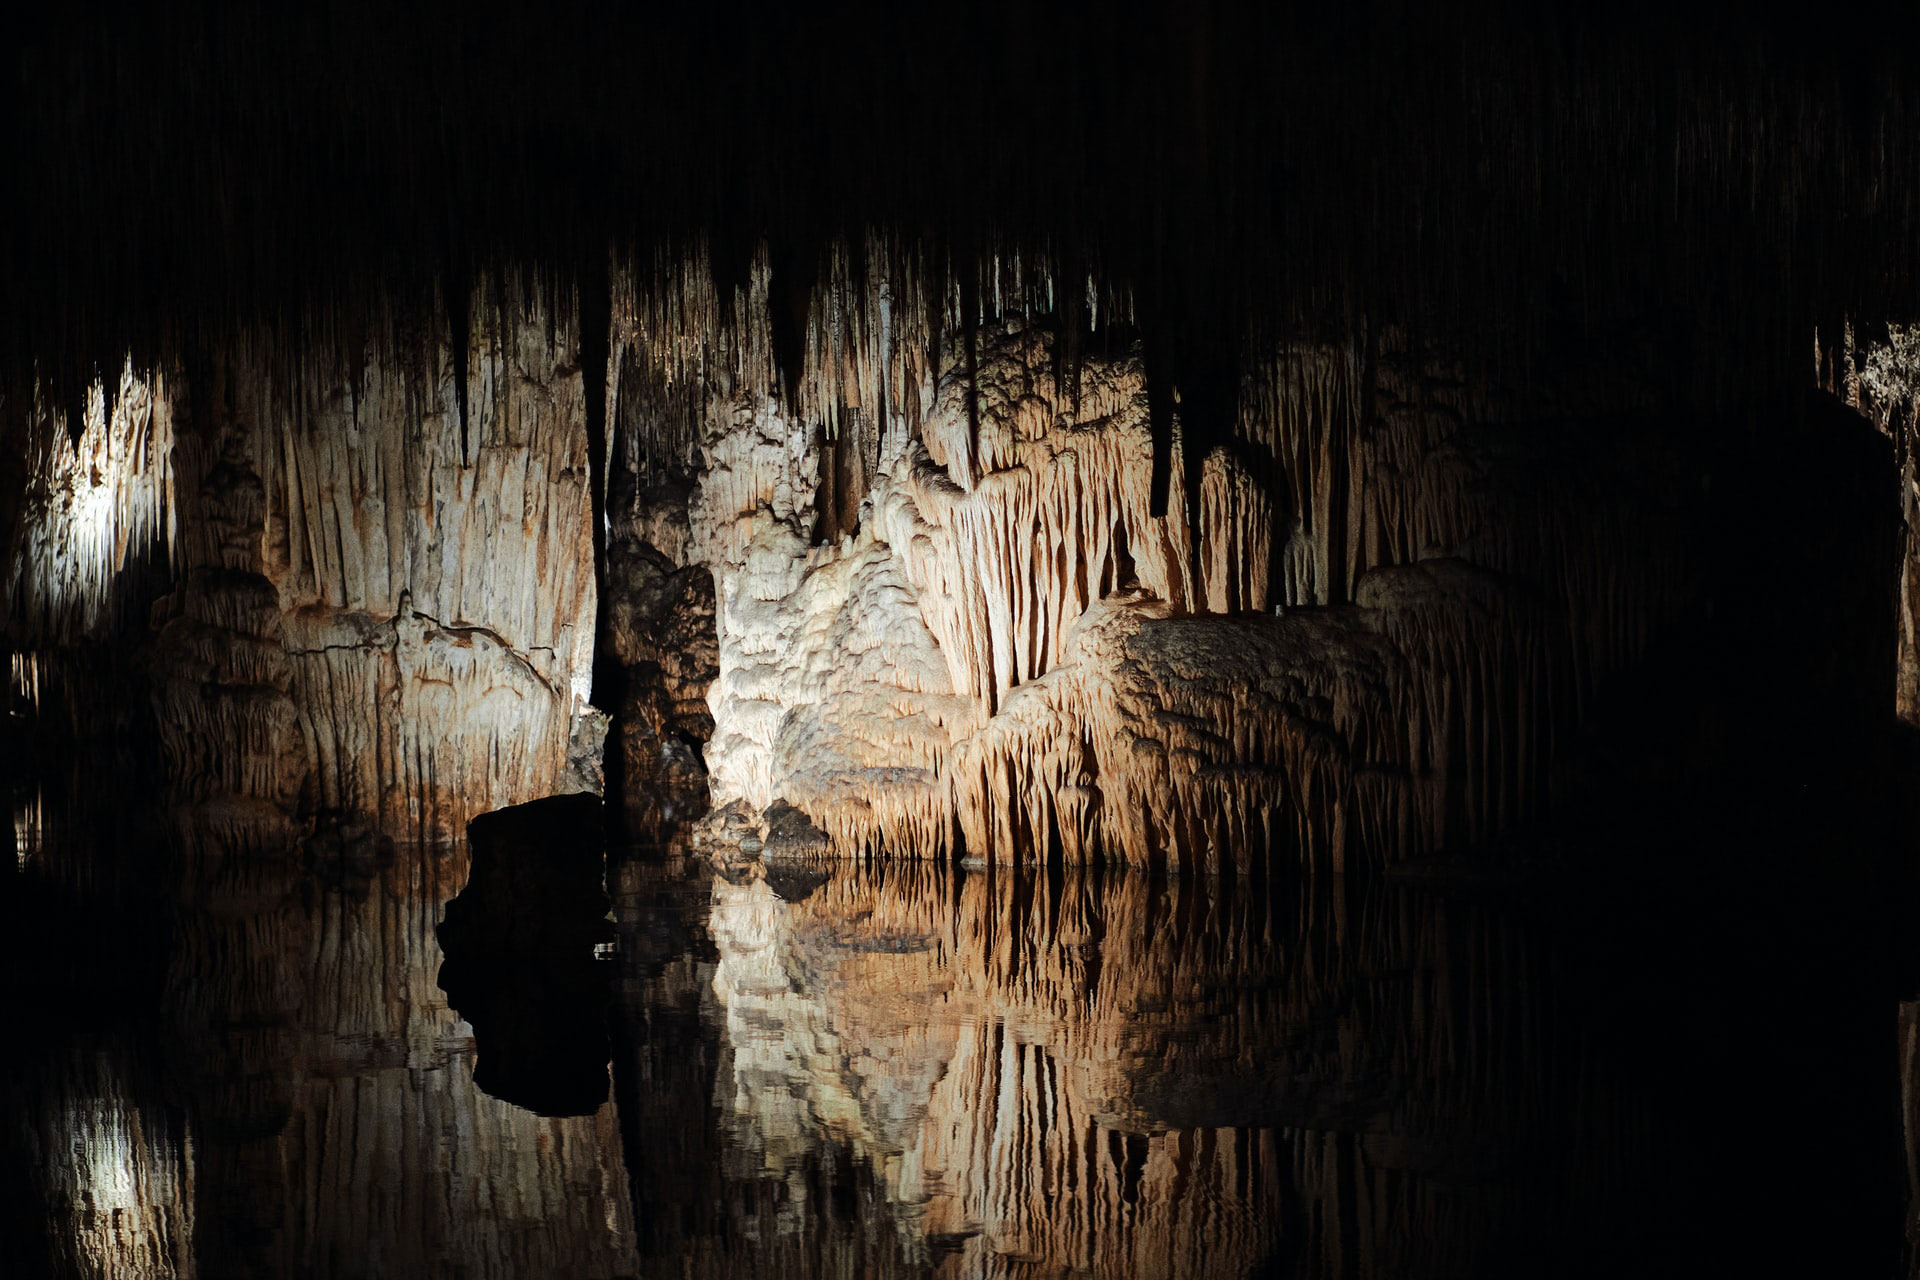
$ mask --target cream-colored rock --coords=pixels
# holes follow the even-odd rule
[[[164,567],[176,549],[173,455],[176,379],[139,376],[129,364],[112,382],[95,381],[86,394],[77,425],[68,421],[69,414],[37,397],[29,415],[20,513],[5,565],[6,629],[17,651],[104,638],[115,622],[125,576],[150,558]]]
[[[699,254],[615,265],[607,387],[610,572],[628,573],[607,601],[615,659],[650,670],[618,739],[640,785],[700,786],[690,754],[704,737],[712,802],[796,802],[844,848],[971,852],[1205,862],[1252,832],[1310,858],[1379,860],[1494,831],[1538,797],[1544,752],[1686,594],[1686,571],[1659,487],[1609,473],[1605,448],[1583,463],[1582,430],[1536,414],[1386,333],[1377,346],[1288,344],[1246,364],[1239,418],[1192,467],[1171,467],[1165,517],[1153,516],[1154,449],[1141,358],[1126,350],[1086,358],[1064,387],[1059,334],[1034,320],[1064,287],[1038,263],[995,262],[989,305],[919,260],[867,249],[888,270],[856,272],[844,246],[827,255],[797,331],[799,369],[776,366],[764,256],[723,296]],[[173,688],[162,719],[205,737],[259,705],[263,799],[288,801],[282,700],[291,704],[303,759],[299,806],[370,813],[402,833],[447,834],[476,811],[576,784],[596,628],[584,397],[574,317],[539,285],[474,292],[463,399],[449,341],[391,333],[342,359],[241,346],[214,354],[192,399],[209,421],[182,423],[179,375],[99,394],[78,454],[39,425],[33,494],[10,569],[17,652],[96,626],[162,528],[180,576],[237,573],[270,584],[279,618],[184,596],[157,615],[182,672],[222,672],[213,710]],[[1390,650],[1408,672],[1373,718],[1410,707],[1402,785],[1374,777],[1367,742],[1344,742],[1302,774],[1301,734],[1259,720],[1281,705],[1291,726],[1317,718],[1292,700],[1354,655],[1315,650],[1308,637]],[[1223,661],[1150,691],[1100,664],[1133,660],[1078,636],[1105,603],[1119,603]],[[1504,601],[1375,600],[1388,571],[1447,561],[1487,570]],[[714,649],[686,640],[707,619],[705,591],[652,592],[694,563],[713,573]],[[1184,715],[1159,695],[1228,718],[1184,746],[1155,726]],[[1395,794],[1364,839],[1330,827],[1383,786]],[[93,533],[83,512],[97,488],[113,517]],[[1525,663],[1516,684],[1485,669],[1496,653]],[[1127,707],[1091,706],[1110,684],[1140,693]],[[1180,800],[1153,789],[1190,774],[1200,789]],[[1467,743],[1442,779],[1437,741]],[[1295,620],[1307,608],[1342,611],[1336,620]],[[1225,804],[1204,822],[1173,811]],[[1151,744],[1122,760],[1112,742]],[[1116,826],[1119,803],[1144,812]]]
[[[842,848],[928,853],[963,847],[982,858],[1097,857],[1235,871],[1261,855],[1337,868],[1380,863],[1491,835],[1540,801],[1554,736],[1572,724],[1593,681],[1636,655],[1653,620],[1683,595],[1660,514],[1540,466],[1540,445],[1463,419],[1495,412],[1443,377],[1381,374],[1375,420],[1362,424],[1361,368],[1338,353],[1288,348],[1250,385],[1239,441],[1203,458],[1197,495],[1174,468],[1168,518],[1151,516],[1152,449],[1138,359],[1089,360],[1076,406],[1055,384],[1050,335],[1014,324],[983,336],[973,406],[956,356],[919,434],[883,437],[855,535],[810,546],[803,427],[776,429],[777,413],[709,415],[711,472],[693,506],[694,538],[716,571],[721,656],[709,757],[715,803],[796,803]]]
[[[121,642],[147,621],[148,592],[166,580],[146,565],[171,569],[174,589],[154,607],[152,659],[159,727],[182,800],[203,804],[223,795],[260,797],[280,807],[361,811],[404,835],[451,836],[475,813],[548,794],[570,783],[568,747],[590,691],[596,611],[582,390],[572,316],[552,317],[539,287],[499,309],[473,307],[463,422],[450,343],[440,336],[386,341],[337,361],[320,349],[286,356],[270,343],[215,352],[190,378],[178,369],[146,380],[126,370],[115,388],[93,387],[76,445],[50,407],[35,406],[27,497],[8,560],[9,636],[16,652],[81,640]]]
[[[261,569],[278,590],[294,666],[294,689],[322,807],[372,812],[395,831],[445,837],[478,813],[552,793],[566,776],[569,734],[590,693],[595,609],[583,401],[570,317],[552,317],[515,299],[503,315],[475,306],[462,428],[447,344],[429,343],[413,368],[372,361],[329,378],[315,371],[293,416],[262,403],[253,424],[253,455],[267,496]]]
[[[753,586],[757,594],[790,588],[784,562],[798,556],[776,557],[764,547],[757,557],[751,552],[756,539],[776,525],[803,540],[810,532],[819,462],[811,426],[794,420],[771,399],[717,405],[708,418],[703,455],[704,469],[690,505],[690,553],[695,559],[717,566],[743,566],[751,573],[772,574],[768,584]]]
[[[952,796],[969,850],[1057,850],[1076,863],[1098,852],[1137,865],[1193,863],[1210,872],[1245,872],[1245,858],[1265,856],[1338,871],[1437,849],[1451,837],[1483,838],[1524,809],[1522,796],[1541,786],[1546,726],[1538,709],[1497,687],[1492,672],[1513,672],[1542,683],[1553,673],[1540,626],[1509,583],[1457,561],[1431,561],[1369,575],[1355,609],[1295,611],[1283,617],[1180,617],[1149,595],[1107,600],[1083,616],[1059,667],[1016,690],[993,721],[951,755]]]

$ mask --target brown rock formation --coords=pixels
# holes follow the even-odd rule
[[[152,666],[161,732],[180,798],[226,822],[254,802],[285,813],[357,812],[405,835],[448,836],[473,814],[559,790],[594,761],[578,761],[596,614],[581,387],[570,328],[549,322],[534,294],[470,314],[461,368],[449,343],[431,339],[367,349],[339,367],[317,357],[290,367],[273,355],[241,348],[148,382],[126,372],[115,391],[96,385],[77,438],[43,405],[33,423],[28,488],[8,562],[9,633],[16,651],[129,636],[168,567],[174,582],[153,608]]]
[[[618,504],[625,514],[608,546],[609,582],[601,640],[610,650],[604,657],[622,669],[621,699],[617,730],[622,798],[635,828],[650,832],[700,816],[707,807],[709,788],[702,750],[712,733],[712,716],[705,697],[717,670],[717,635],[714,622],[713,574],[703,566],[688,563],[688,488],[682,483],[661,484]]]
[[[1675,612],[1687,574],[1679,525],[1659,507],[1670,480],[1655,465],[1599,483],[1561,468],[1583,448],[1575,428],[1534,443],[1437,373],[1367,370],[1331,351],[1284,351],[1243,421],[1238,448],[1209,452],[1192,495],[1172,476],[1169,518],[1153,516],[1149,402],[1138,359],[1089,359],[1071,397],[1059,384],[1050,334],[1016,325],[986,338],[971,377],[951,364],[916,436],[883,435],[856,531],[836,542],[808,545],[816,514],[813,438],[772,404],[708,418],[708,469],[693,505],[694,545],[717,572],[721,656],[710,759],[716,803],[797,803],[844,848],[936,853],[960,845],[983,856],[1097,856],[1234,870],[1269,854],[1323,866],[1375,864],[1487,837],[1537,807],[1547,788],[1552,741],[1570,730],[1597,681],[1635,658],[1654,622]]]

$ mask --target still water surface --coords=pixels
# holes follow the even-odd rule
[[[404,847],[333,861],[239,856],[158,877],[141,903],[48,894],[46,920],[111,930],[75,940],[84,959],[56,977],[15,976],[14,991],[54,991],[18,1015],[6,1181],[20,1272],[128,1276],[666,1276],[1221,1277],[1647,1273],[1684,1258],[1686,1224],[1722,1208],[1707,1188],[1725,1156],[1694,1103],[1724,1059],[1688,1048],[1701,1031],[1685,973],[1636,980],[1585,923],[1508,907],[1488,893],[1390,883],[1185,882],[1118,871],[970,869],[920,862],[725,867],[646,850],[615,857],[608,875],[613,937],[587,996],[526,981],[471,1022],[448,1001],[437,925],[469,878],[466,847]],[[510,1095],[540,1107],[542,1071],[573,1083],[610,1061],[610,1087],[574,1115],[541,1115],[478,1087],[514,1057]],[[566,999],[602,1009],[607,1033],[548,1038],[539,1023]],[[579,907],[526,901],[520,915]]]

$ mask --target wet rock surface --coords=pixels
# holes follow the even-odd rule
[[[316,816],[313,831],[301,841],[302,864],[321,886],[356,899],[363,899],[375,879],[393,863],[396,845],[391,837],[375,829],[362,817],[352,814],[329,813]]]
[[[621,769],[621,792],[628,821],[635,831],[657,836],[669,825],[694,821],[708,808],[709,792],[703,749],[713,729],[705,694],[718,668],[712,573],[703,566],[687,563],[688,489],[681,484],[649,489],[635,499],[622,528],[609,544],[609,604],[601,619],[607,660],[620,666],[621,710],[615,734]]]

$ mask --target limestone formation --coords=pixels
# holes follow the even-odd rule
[[[1155,385],[1124,294],[1093,288],[1072,326],[1046,312],[1080,282],[1044,258],[995,261],[992,296],[870,240],[864,275],[841,244],[790,332],[769,247],[724,284],[700,251],[612,264],[605,298],[562,297],[534,282],[477,284],[450,314],[465,342],[393,331],[335,361],[242,346],[152,384],[173,395],[167,411],[130,373],[117,410],[98,396],[87,447],[122,460],[147,421],[167,460],[127,478],[114,529],[172,530],[167,588],[151,616],[156,712],[181,799],[215,825],[357,812],[399,836],[444,836],[473,813],[596,782],[594,688],[603,681],[623,810],[653,835],[709,806],[793,804],[835,849],[1249,869],[1257,864],[1371,867],[1489,838],[1542,806],[1556,759],[1596,690],[1685,609],[1694,572],[1678,494],[1691,464],[1649,435],[1631,383],[1572,417],[1563,400],[1501,388],[1489,375],[1390,329],[1331,342],[1281,341],[1244,363],[1231,418],[1201,431],[1203,388]],[[79,454],[53,441],[15,546],[13,647],[27,652],[139,595],[132,534],[73,544],[92,569],[43,573],[19,548],[72,539]],[[216,766],[206,753],[227,740],[246,749]]]
[[[446,340],[370,346],[338,365],[316,357],[293,371],[244,346],[146,381],[126,371],[115,389],[95,385],[77,434],[44,404],[30,434],[29,487],[7,561],[8,634],[18,654],[79,642],[146,644],[160,734],[178,799],[217,826],[254,804],[301,819],[320,812],[357,812],[406,838],[447,837],[475,813],[597,781],[599,729],[588,704],[597,612],[581,384],[571,328],[541,310],[536,291],[498,311],[464,309],[463,368]]]
[[[1334,868],[1380,864],[1489,836],[1537,808],[1548,791],[1553,741],[1571,730],[1597,681],[1635,658],[1651,628],[1678,608],[1687,574],[1678,526],[1660,508],[1668,478],[1656,465],[1604,498],[1580,476],[1555,479],[1545,456],[1579,456],[1581,438],[1567,431],[1546,447],[1484,417],[1497,411],[1435,374],[1378,375],[1376,418],[1362,417],[1362,370],[1333,352],[1285,351],[1243,426],[1242,448],[1208,453],[1193,494],[1173,475],[1168,518],[1153,515],[1149,399],[1138,359],[1088,360],[1072,397],[1058,384],[1050,334],[1016,324],[987,337],[972,376],[950,364],[918,434],[883,435],[854,531],[819,541],[812,435],[771,401],[706,418],[706,470],[692,504],[693,552],[715,566],[720,648],[709,759],[715,803],[795,803],[844,850],[1117,860],[1244,872],[1253,858]]]
[[[1897,487],[1903,530],[1898,594],[1896,710],[1909,724],[1920,724],[1920,455],[1920,326],[1897,324],[1888,326],[1886,340],[1856,347],[1853,325],[1847,322],[1838,341],[1823,353],[1816,340],[1816,366],[1828,389],[1871,418],[1895,444],[1897,475],[1889,479]]]
[[[595,606],[581,381],[572,366],[574,336],[536,309],[506,325],[485,309],[472,313],[468,367],[456,368],[446,344],[429,343],[416,369],[369,364],[309,387],[296,416],[255,418],[255,456],[267,494],[262,567],[279,592],[318,795],[324,805],[373,812],[396,830],[444,836],[476,814],[552,792],[565,771],[569,738],[590,694]]]
[[[96,380],[74,412],[64,413],[36,396],[23,467],[25,482],[6,562],[7,609],[15,632],[48,646],[102,638],[118,620],[113,611],[126,603],[125,579],[150,558],[166,562],[178,531],[174,485],[174,403],[168,378],[139,376],[129,363],[112,382]]]

